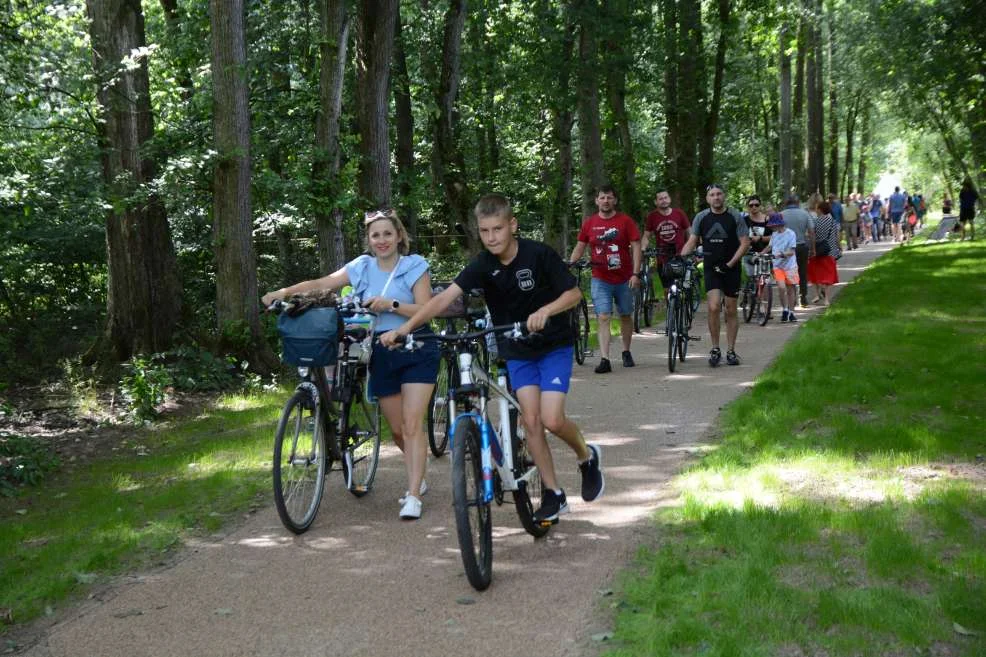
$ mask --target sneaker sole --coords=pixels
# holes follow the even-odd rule
[[[566,503],[560,507],[557,513],[547,518],[539,519],[534,519],[536,523],[543,526],[553,525],[559,523],[559,516],[570,512],[566,501]]]
[[[583,495],[583,500],[587,502],[592,502],[598,500],[603,496],[605,489],[605,477],[602,471],[602,457],[601,459],[602,450],[600,446],[596,444],[592,444],[590,448],[595,450],[596,457],[601,481],[600,491],[591,499],[586,499]]]

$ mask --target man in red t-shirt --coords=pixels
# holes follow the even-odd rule
[[[682,249],[690,234],[690,222],[686,214],[680,209],[671,207],[671,198],[668,191],[662,189],[655,195],[655,203],[656,209],[646,216],[641,249],[646,251],[650,237],[654,237],[656,254],[656,266],[666,295],[672,281],[664,272],[664,264],[675,255],[680,255]]]
[[[598,332],[601,355],[600,363],[595,369],[595,373],[604,373],[612,371],[609,359],[610,343],[610,323],[614,300],[620,317],[623,348],[622,359],[624,367],[633,367],[634,363],[630,350],[633,331],[632,318],[632,295],[629,288],[638,288],[641,263],[640,232],[634,220],[627,215],[616,210],[617,196],[612,186],[605,185],[598,189],[595,200],[598,212],[584,220],[575,246],[568,261],[577,262],[588,248],[592,269],[591,294],[598,321]]]

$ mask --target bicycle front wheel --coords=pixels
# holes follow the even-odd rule
[[[744,287],[742,291],[742,303],[744,322],[749,323],[754,316],[757,309],[757,292],[750,284]]]
[[[452,482],[453,504],[456,521],[458,542],[465,573],[471,585],[478,590],[485,590],[491,582],[492,570],[492,517],[490,505],[483,501],[483,477],[481,459],[479,427],[470,419],[464,418],[457,423],[452,443]]]
[[[575,308],[574,313],[573,323],[575,334],[575,356],[576,362],[580,365],[584,365],[588,349],[590,328],[589,323],[588,306],[584,297]]]
[[[652,326],[653,322],[653,316],[655,300],[654,287],[654,281],[648,274],[642,284],[644,287],[644,294],[643,317],[644,325],[648,327]]]
[[[518,427],[518,413],[516,409],[510,408],[510,421],[513,450],[514,475],[518,480],[518,489],[513,492],[513,496],[518,516],[524,529],[535,538],[540,538],[546,535],[550,529],[550,524],[543,525],[534,521],[534,515],[536,508],[540,506],[543,490],[543,483],[529,450],[522,426]]]
[[[327,466],[326,433],[321,408],[307,390],[297,390],[284,406],[277,428],[273,453],[273,483],[275,504],[279,517],[286,528],[296,534],[306,532],[316,517],[323,492]]]
[[[344,469],[346,476],[347,488],[354,496],[361,497],[370,491],[378,466],[380,442],[380,413],[379,404],[366,400],[361,380],[359,385],[343,408],[342,424],[343,430]]]
[[[768,282],[763,282],[759,285],[758,300],[758,321],[760,326],[765,326],[769,319],[772,307],[772,295],[773,289]]]
[[[439,360],[439,369],[428,410],[428,432],[429,446],[434,457],[441,457],[447,450],[450,428],[448,413],[449,407],[450,379],[456,370],[454,361],[450,358],[444,357]]]
[[[636,333],[641,333],[640,329],[643,319],[643,306],[644,302],[643,287],[639,285],[637,288],[632,290],[632,302],[633,306],[632,310],[633,324],[633,331]]]
[[[678,344],[677,348],[679,360],[684,363],[689,343],[690,320],[688,319],[689,309],[684,304],[680,302],[676,304],[676,317]]]
[[[675,371],[677,359],[677,354],[679,346],[678,341],[678,333],[680,329],[677,323],[678,319],[678,309],[681,303],[677,296],[673,294],[669,296],[667,310],[666,329],[668,344],[668,367],[671,374]]]

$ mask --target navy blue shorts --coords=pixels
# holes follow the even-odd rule
[[[423,340],[420,348],[410,352],[403,349],[390,350],[375,340],[370,365],[370,386],[373,396],[380,398],[401,393],[401,386],[406,383],[414,383],[435,384],[439,366],[439,348],[436,339]]]

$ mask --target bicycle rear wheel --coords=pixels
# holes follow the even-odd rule
[[[518,481],[518,489],[512,492],[517,513],[523,527],[529,534],[536,538],[540,538],[546,535],[550,529],[550,524],[544,525],[535,522],[533,516],[536,508],[540,506],[543,490],[543,482],[531,455],[524,434],[523,426],[518,426],[518,413],[516,409],[511,408],[510,413],[511,434],[513,448],[514,474],[516,479],[529,475],[524,481]]]
[[[447,450],[450,428],[448,413],[449,409],[449,401],[450,381],[456,371],[455,364],[451,358],[443,356],[440,360],[438,373],[428,409],[428,438],[431,451],[435,457],[441,457]]]
[[[764,281],[759,284],[758,301],[758,321],[760,326],[765,326],[769,319],[772,307],[772,294],[773,290],[768,281]]]
[[[680,329],[677,323],[678,319],[678,314],[677,310],[681,303],[677,295],[673,294],[668,297],[667,316],[666,323],[668,346],[668,365],[669,371],[673,373],[675,371],[679,345],[677,336]]]
[[[457,424],[452,443],[452,489],[458,541],[465,573],[471,585],[478,590],[485,590],[491,582],[492,570],[492,522],[490,505],[483,501],[483,479],[481,459],[479,428],[471,418],[463,418]]]
[[[677,348],[679,360],[684,363],[689,343],[689,338],[690,322],[688,318],[689,310],[683,303],[676,304],[676,322],[678,326],[677,336],[678,338],[678,346]]]
[[[342,425],[343,429],[344,469],[348,489],[354,496],[361,497],[370,491],[378,466],[380,442],[380,412],[379,405],[366,399],[363,388],[362,381],[358,380],[360,384],[343,408]]]
[[[306,532],[316,517],[323,492],[326,473],[329,465],[326,444],[326,430],[321,407],[307,390],[297,390],[284,406],[276,431],[273,455],[273,483],[275,504],[279,517],[286,528],[296,534]]]
[[[588,350],[589,338],[589,325],[588,306],[584,297],[574,309],[573,325],[575,336],[575,356],[576,362],[580,365],[584,364]]]
[[[757,308],[757,292],[752,286],[752,281],[742,288],[741,297],[741,303],[743,310],[744,322],[749,323],[755,315]]]
[[[655,300],[655,296],[653,284],[654,282],[650,275],[646,275],[642,285],[644,285],[644,301],[643,312],[644,324],[648,327],[652,326]]]
[[[692,280],[692,285],[690,289],[690,302],[692,315],[698,312],[702,300],[704,285],[704,273],[697,271]]]
[[[632,296],[632,302],[633,306],[632,310],[633,324],[633,331],[636,333],[640,333],[640,328],[643,318],[643,289],[641,285],[636,288],[631,290]]]

